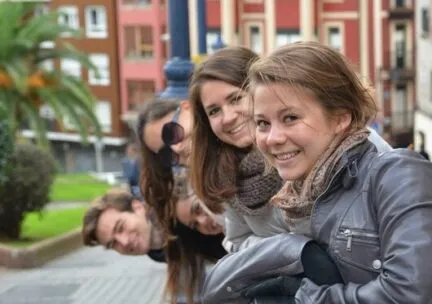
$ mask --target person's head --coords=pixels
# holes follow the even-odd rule
[[[247,93],[244,89],[247,84],[247,76],[249,67],[258,57],[255,53],[244,47],[229,47],[218,51],[213,54],[197,68],[193,74],[190,85],[190,98],[193,110],[194,124],[192,145],[191,166],[192,171],[191,175],[193,184],[198,196],[208,202],[214,202],[232,196],[235,191],[235,186],[226,179],[234,178],[236,167],[236,152],[240,149],[250,148],[253,143],[252,133],[249,127],[250,119],[248,111]],[[225,182],[221,179],[225,175]]]
[[[126,148],[126,156],[130,159],[134,159],[138,157],[139,155],[137,144],[134,142],[129,142]]]
[[[257,146],[264,155],[277,170],[283,179],[288,180],[302,179],[306,177],[320,157],[333,142],[340,140],[350,133],[364,128],[370,119],[376,115],[377,108],[369,87],[365,86],[358,77],[354,70],[340,53],[332,48],[313,42],[302,42],[283,47],[254,63],[250,70],[250,91],[253,107],[254,120],[256,126],[255,133]]]
[[[187,174],[181,174],[177,173],[174,177],[175,183],[173,195],[178,200],[174,202],[175,206],[172,208],[175,213],[176,220],[185,226],[192,230],[195,230],[204,235],[216,235],[223,232],[223,220],[222,215],[216,215],[200,200],[197,197],[193,192],[190,186]]]
[[[82,235],[84,244],[88,246],[93,246],[102,245],[108,249],[112,249],[122,254],[133,255],[142,255],[147,254],[151,247],[152,224],[148,219],[144,205],[140,201],[135,199],[129,192],[121,189],[112,189],[102,196],[96,199],[85,215],[83,221]]]
[[[159,220],[166,219],[168,210],[164,210],[162,206],[169,206],[168,202],[172,200],[173,183],[172,166],[176,164],[186,164],[190,153],[190,137],[192,125],[192,117],[189,103],[185,101],[183,102],[167,100],[155,100],[146,104],[139,115],[136,133],[139,140],[142,157],[140,175],[140,188],[146,203],[155,208]]]
[[[157,100],[147,103],[139,115],[138,122],[137,134],[142,147],[149,154],[156,156],[157,161],[169,167],[173,164],[186,165],[190,154],[190,137],[192,129],[192,115],[189,101]]]

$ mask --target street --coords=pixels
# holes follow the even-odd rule
[[[95,248],[83,248],[49,263],[38,269],[20,270],[0,269],[0,304],[79,304],[108,303],[113,304],[128,303],[157,304],[161,303],[163,287],[165,277],[166,265],[162,263],[155,263],[146,256],[132,257],[122,256],[112,251],[108,251],[100,247]]]

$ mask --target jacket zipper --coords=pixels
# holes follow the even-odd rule
[[[352,249],[352,240],[353,236],[365,237],[374,238],[378,239],[380,237],[376,234],[363,232],[360,232],[354,231],[350,229],[345,229],[342,233],[346,238],[347,236],[347,244],[346,249],[347,251],[351,251]]]

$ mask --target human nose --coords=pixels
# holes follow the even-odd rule
[[[116,239],[117,243],[121,245],[121,247],[126,247],[128,244],[128,239],[129,239],[127,235],[123,233],[122,234],[118,234],[116,235]]]
[[[232,108],[226,108],[223,113],[223,124],[225,125],[229,125],[233,123],[237,118],[238,117],[238,113]]]
[[[266,142],[268,146],[281,144],[285,142],[286,138],[286,137],[283,131],[277,126],[273,126],[270,130],[270,131],[267,137]]]
[[[183,141],[181,141],[178,143],[170,146],[171,150],[178,154],[183,151],[184,147]]]

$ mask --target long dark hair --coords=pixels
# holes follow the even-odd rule
[[[171,303],[175,303],[177,295],[181,287],[185,289],[185,293],[190,304],[194,303],[193,297],[201,279],[204,269],[204,261],[215,261],[227,253],[222,246],[223,234],[215,235],[204,235],[183,225],[176,220],[175,207],[179,196],[174,191],[176,183],[172,171],[161,164],[155,153],[148,148],[144,141],[144,130],[146,125],[151,122],[156,121],[175,111],[180,104],[179,101],[157,100],[147,103],[138,117],[137,134],[140,143],[141,157],[140,189],[147,204],[155,211],[158,222],[162,225],[167,241],[165,251],[168,264],[168,276],[165,291],[169,297]],[[184,276],[184,283],[179,284],[179,280]]]
[[[191,182],[195,191],[197,196],[207,204],[210,210],[217,213],[221,212],[221,202],[231,197],[237,192],[236,181],[237,164],[239,159],[239,149],[235,147],[221,142],[212,131],[208,118],[202,104],[201,95],[201,87],[205,82],[215,80],[222,81],[239,88],[245,88],[247,85],[249,67],[258,59],[258,55],[246,48],[242,47],[229,47],[218,51],[213,54],[197,68],[192,77],[189,92],[192,105],[194,121],[194,126],[192,139],[191,168]]]
[[[177,294],[183,289],[189,304],[195,303],[194,296],[199,287],[199,283],[202,282],[202,276],[205,272],[205,261],[215,262],[226,254],[225,250],[222,246],[222,242],[224,238],[224,234],[212,235],[204,235],[195,230],[193,230],[179,222],[173,222],[171,229],[171,233],[174,237],[168,240],[166,247],[166,254],[168,265],[168,275],[165,289],[165,293],[169,296],[171,304],[177,303]]]
[[[180,105],[180,101],[155,100],[146,104],[140,113],[138,118],[137,129],[137,135],[140,145],[141,156],[140,187],[141,192],[146,203],[154,209],[160,223],[164,224],[166,220],[173,218],[173,211],[170,207],[173,203],[173,175],[171,170],[167,170],[157,157],[155,153],[148,148],[144,141],[144,130],[147,124],[161,119],[167,115],[174,112]]]

